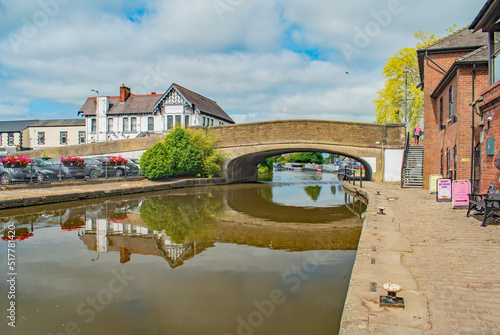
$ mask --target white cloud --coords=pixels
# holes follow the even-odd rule
[[[92,89],[98,89],[102,94],[117,95],[119,86],[126,83],[134,93],[162,92],[175,82],[217,101],[238,123],[273,119],[310,118],[372,122],[374,115],[372,100],[382,85],[381,69],[387,57],[391,56],[400,48],[414,45],[413,33],[419,30],[431,31],[443,34],[445,28],[457,23],[460,27],[471,22],[481,6],[464,0],[421,1],[397,0],[342,2],[337,1],[275,0],[232,1],[226,0],[193,0],[188,2],[151,0],[134,2],[122,1],[27,0],[22,2],[0,0],[0,14],[4,19],[0,25],[0,87],[1,120],[12,114],[21,117],[29,112],[39,118],[50,116],[31,109],[34,101],[75,106],[62,113],[67,117],[74,117]],[[356,45],[356,32],[375,27],[371,22],[379,23],[380,31],[371,34],[364,46]],[[339,47],[342,43],[352,45],[359,50],[349,63]],[[441,6],[447,10],[427,11],[431,4],[435,9]],[[306,53],[319,54],[318,60],[308,57]],[[391,17],[382,17],[392,6]],[[126,17],[134,17],[134,23]]]

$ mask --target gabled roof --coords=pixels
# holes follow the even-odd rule
[[[32,124],[38,120],[17,120],[15,121],[0,121],[0,133],[15,132],[20,132],[24,130],[30,126]]]
[[[180,94],[188,101],[192,104],[194,104],[196,109],[202,113],[215,116],[224,120],[230,123],[234,124],[234,122],[216,102],[174,83],[170,89],[175,88],[179,94]]]
[[[442,38],[431,44],[419,50],[432,52],[449,50],[451,51],[463,49],[475,49],[487,45],[488,41],[488,35],[484,33],[480,32],[475,32],[469,29],[469,27],[467,26],[447,36]]]
[[[56,119],[52,120],[42,120],[36,121],[28,127],[66,127],[85,126],[85,119]]]
[[[107,113],[109,115],[145,114],[152,114],[154,111],[154,107],[162,95],[160,94],[138,95],[131,94],[125,102],[120,103],[120,96],[112,96],[108,97],[109,101],[109,109]],[[88,97],[86,101],[78,113],[87,116],[96,115],[96,110],[95,97]]]
[[[464,56],[457,58],[455,62],[446,73],[434,90],[431,94],[431,97],[435,98],[439,96],[443,90],[454,77],[459,66],[471,66],[472,64],[488,66],[488,54],[489,56],[488,46],[484,46],[471,52]],[[496,51],[500,48],[499,44],[495,43]]]
[[[484,61],[477,59],[482,57],[482,53],[475,54],[476,50],[488,45],[488,34],[481,32],[474,32],[467,27],[465,27],[421,49],[416,50],[419,64],[419,70],[422,88],[423,87],[424,77],[424,58],[429,54],[456,52],[467,52],[469,53],[457,59],[462,59],[463,62],[471,62]],[[453,70],[455,64],[448,69],[441,69],[446,78],[446,74]]]
[[[107,115],[121,115],[144,114],[154,114],[163,100],[174,90],[186,100],[190,105],[194,105],[196,110],[203,114],[215,116],[231,124],[235,123],[216,102],[201,95],[174,83],[164,94],[136,95],[131,94],[129,98],[125,102],[120,103],[120,96],[112,96],[108,97],[110,106]],[[85,116],[92,116],[96,115],[96,110],[95,97],[89,97],[81,108],[78,114],[82,114]]]

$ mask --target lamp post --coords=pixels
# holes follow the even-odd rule
[[[92,89],[90,90],[96,93],[97,93],[96,104],[96,142],[99,142],[99,120],[98,116],[99,108],[99,91],[97,90]]]
[[[409,72],[409,71],[406,66],[404,71],[405,77],[405,96],[404,109],[404,113],[405,131],[405,136],[407,136],[407,115],[408,111],[407,106],[407,88],[408,84],[407,80],[407,76]]]

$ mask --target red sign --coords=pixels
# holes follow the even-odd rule
[[[470,185],[470,181],[466,180],[462,180],[464,181],[454,181],[453,184],[453,195],[452,199],[453,207],[454,209],[459,208],[468,208],[469,204]]]

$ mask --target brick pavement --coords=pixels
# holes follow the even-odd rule
[[[341,334],[481,334],[500,334],[500,223],[489,221],[488,227],[481,227],[480,218],[466,217],[466,210],[453,210],[450,203],[438,203],[428,190],[416,189],[401,189],[399,185],[387,183],[364,183],[361,191],[367,192],[370,202],[364,225],[342,321]],[[387,280],[399,282],[404,290],[397,295],[405,298],[406,309],[382,308],[378,306],[379,295],[387,295],[381,287]],[[387,216],[376,215],[379,206],[384,206]],[[369,292],[372,282],[377,282],[377,292]],[[368,259],[374,259],[380,266],[371,265]],[[378,189],[382,195],[375,195]]]

